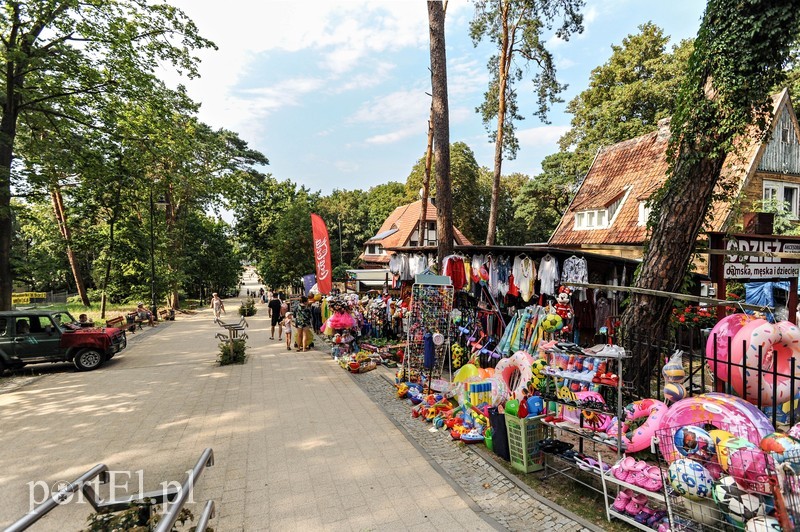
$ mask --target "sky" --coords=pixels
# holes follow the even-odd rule
[[[201,50],[200,79],[182,80],[193,99],[201,103],[199,118],[213,127],[234,130],[252,147],[264,153],[271,163],[261,170],[328,195],[333,189],[365,189],[390,181],[405,181],[416,161],[425,154],[430,103],[429,40],[426,5],[423,0],[308,0],[303,2],[268,0],[229,0],[223,3],[206,0],[171,0],[198,25],[201,35],[214,41],[219,50]],[[533,115],[535,107],[531,80],[534,70],[516,84],[520,110],[525,120],[516,123],[520,149],[515,160],[503,163],[503,174],[521,172],[533,177],[540,172],[542,158],[558,151],[557,139],[568,129],[572,117],[565,112],[566,103],[588,87],[591,70],[607,61],[616,45],[648,20],[661,27],[673,42],[696,36],[705,3],[699,0],[585,0],[583,33],[564,41],[551,36],[547,44],[554,56],[559,80],[569,87],[549,113],[549,125]],[[447,7],[446,34],[451,142],[463,141],[472,148],[480,166],[492,167],[494,148],[476,108],[482,102],[489,78],[486,64],[493,51],[487,42],[474,47],[468,31],[475,5],[466,0],[451,0]]]

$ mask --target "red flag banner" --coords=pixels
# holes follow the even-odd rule
[[[317,286],[321,294],[326,295],[330,293],[332,288],[332,271],[329,236],[324,220],[318,215],[311,213],[312,231],[314,242],[315,264],[316,268]]]

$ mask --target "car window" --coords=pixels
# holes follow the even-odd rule
[[[67,312],[59,312],[52,314],[52,320],[56,325],[60,325],[68,323],[73,323],[77,321],[72,315]]]
[[[22,335],[29,334],[31,329],[30,324],[30,317],[20,317],[16,319],[15,330],[17,335]]]
[[[0,317],[0,336],[5,336],[7,335],[7,331],[8,319],[5,317]]]

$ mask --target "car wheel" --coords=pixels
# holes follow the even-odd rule
[[[103,363],[104,359],[104,354],[95,349],[88,348],[80,351],[74,356],[74,366],[80,371],[86,371],[95,369]]]

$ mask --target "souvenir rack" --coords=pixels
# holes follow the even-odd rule
[[[428,379],[441,379],[444,369],[445,361],[449,362],[447,379],[452,380],[452,369],[449,364],[450,358],[450,324],[453,307],[454,290],[452,285],[439,284],[415,283],[412,288],[412,297],[410,309],[410,316],[407,339],[407,347],[403,364],[406,380],[415,381],[420,381],[423,375]],[[434,349],[436,355],[433,370],[427,370],[424,366],[424,342],[426,333],[434,334],[438,333],[442,335],[444,341]]]

